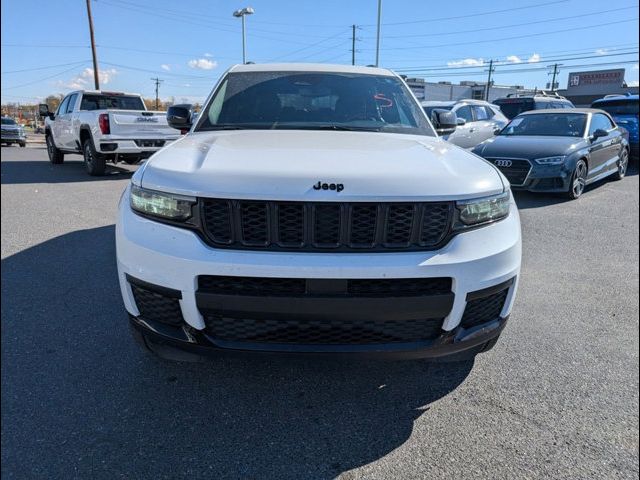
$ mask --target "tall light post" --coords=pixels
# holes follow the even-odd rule
[[[379,65],[380,37],[381,33],[381,16],[382,4],[382,0],[378,0],[377,21],[377,30],[376,43],[376,47],[375,66],[378,67]]]
[[[242,22],[242,40],[243,60],[243,64],[246,64],[246,41],[245,20],[245,16],[250,15],[254,13],[254,9],[251,7],[245,7],[234,12],[232,16],[241,18]]]

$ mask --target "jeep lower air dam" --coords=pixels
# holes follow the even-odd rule
[[[119,283],[134,335],[148,349],[165,358],[182,359],[201,358],[203,354],[243,351],[406,358],[462,358],[493,348],[510,315],[516,291],[521,261],[521,234],[519,216],[506,179],[493,164],[440,139],[435,133],[455,130],[456,119],[449,111],[437,111],[432,125],[400,76],[380,68],[305,64],[237,65],[223,75],[193,126],[190,105],[174,105],[166,116],[171,127],[190,132],[153,155],[135,174],[120,200],[116,237]]]

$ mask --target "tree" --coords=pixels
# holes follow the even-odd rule
[[[57,109],[63,98],[63,97],[62,93],[57,95],[51,95],[47,96],[44,102],[48,105],[49,109],[51,112],[55,112]]]

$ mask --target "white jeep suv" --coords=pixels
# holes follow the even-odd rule
[[[400,77],[387,70],[377,68],[304,64],[236,65],[221,77],[193,126],[189,106],[172,106],[167,117],[171,126],[189,133],[152,156],[135,174],[121,199],[116,231],[118,273],[122,295],[135,337],[151,350],[167,358],[200,358],[202,354],[240,351],[421,357],[472,356],[493,346],[506,323],[515,297],[521,260],[521,236],[519,216],[506,179],[495,167],[476,156],[439,139],[419,104]],[[445,111],[437,115],[438,131],[455,128],[455,115]]]

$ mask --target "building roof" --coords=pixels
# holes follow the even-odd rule
[[[347,73],[390,76],[395,76],[395,74],[387,69],[373,67],[329,64],[301,63],[266,63],[264,64],[239,64],[230,68],[229,72],[316,72]]]

